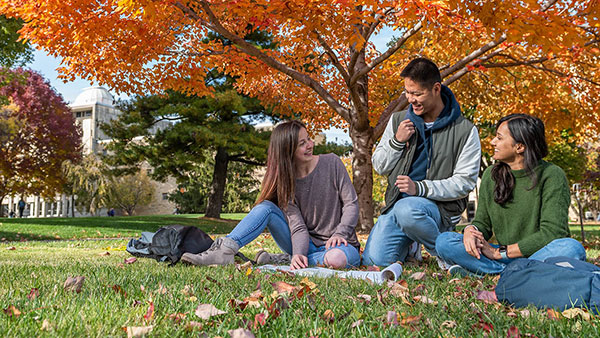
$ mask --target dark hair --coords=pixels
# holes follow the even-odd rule
[[[279,208],[285,211],[289,202],[295,194],[295,176],[293,160],[294,153],[298,146],[298,136],[301,129],[306,129],[306,126],[301,122],[296,120],[292,120],[278,124],[274,129],[271,135],[268,150],[267,166],[265,176],[262,182],[261,191],[256,203],[258,204],[265,200],[269,200],[277,204]]]
[[[440,72],[436,64],[430,60],[426,58],[416,58],[409,62],[407,66],[404,68],[400,74],[400,76],[404,78],[408,78],[422,86],[428,89],[431,89],[435,83],[439,82],[441,83],[442,81]]]
[[[534,170],[543,158],[548,155],[548,149],[545,137],[545,128],[543,123],[539,118],[524,114],[511,114],[500,119],[496,125],[497,130],[502,123],[506,122],[509,131],[516,144],[520,144],[524,145],[525,149],[523,154],[524,158],[524,168],[532,182],[532,186],[528,189],[532,189],[538,184],[538,177]],[[514,177],[508,164],[501,162],[497,162],[492,169],[492,177],[495,181],[494,198],[495,202],[502,205],[512,199],[514,187]]]

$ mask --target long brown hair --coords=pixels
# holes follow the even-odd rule
[[[543,158],[548,155],[548,148],[545,137],[545,128],[543,123],[539,118],[524,114],[511,114],[500,119],[496,126],[496,130],[505,121],[509,131],[516,144],[523,144],[525,147],[524,154],[524,167],[525,171],[532,181],[532,186],[528,189],[532,189],[538,184],[538,178],[535,169]],[[515,182],[515,179],[508,164],[500,161],[493,166],[491,174],[495,182],[494,199],[496,203],[503,205],[512,199]]]
[[[257,204],[267,200],[277,204],[280,209],[286,210],[287,205],[294,195],[295,191],[295,171],[293,163],[293,155],[298,146],[298,136],[301,129],[306,129],[306,127],[302,122],[295,120],[290,120],[277,125],[274,129],[271,135],[268,151],[267,166],[265,176],[262,182],[261,191],[256,203]]]

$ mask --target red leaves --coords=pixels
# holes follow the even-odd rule
[[[143,316],[146,321],[150,321],[152,320],[154,316],[154,312],[155,308],[153,302],[150,301],[149,303],[149,307],[145,315]]]
[[[39,295],[39,290],[36,288],[31,288],[31,290],[27,297],[30,300],[32,300],[38,297]]]

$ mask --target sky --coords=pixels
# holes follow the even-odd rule
[[[26,66],[41,73],[62,96],[67,103],[72,103],[79,94],[87,87],[100,85],[102,84],[93,84],[83,79],[77,77],[75,81],[65,83],[59,78],[56,70],[60,65],[61,59],[50,56],[45,51],[36,50],[34,54],[34,62]],[[324,131],[328,141],[332,141],[338,143],[351,142],[350,138],[346,130],[334,128]],[[392,29],[384,28],[381,33],[374,37],[373,41],[376,47],[379,51],[383,51],[393,32]],[[111,90],[111,94],[117,99],[128,99],[127,95],[121,94]]]

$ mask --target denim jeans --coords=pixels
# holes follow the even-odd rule
[[[255,239],[264,231],[265,227],[268,228],[276,243],[282,251],[292,255],[292,250],[291,233],[287,222],[287,218],[279,207],[270,201],[263,201],[252,209],[247,216],[243,218],[227,237],[237,242],[240,248],[251,242]],[[329,250],[334,249],[333,247],[327,250],[324,246],[316,246],[309,238],[309,248],[307,257],[309,265],[324,265],[324,256]],[[347,262],[347,267],[359,266],[360,262],[360,255],[357,248],[351,245],[342,245],[336,247],[344,252]]]
[[[429,253],[436,256],[435,242],[440,232],[441,217],[436,203],[426,198],[410,196],[398,200],[386,214],[380,216],[370,233],[363,255],[362,261],[363,265],[370,265],[387,266],[397,261],[405,261],[409,246],[415,241],[423,244]]]
[[[436,248],[440,257],[450,264],[456,264],[461,266],[469,271],[479,275],[488,274],[498,274],[502,272],[508,263],[515,259],[508,259],[494,260],[490,259],[483,255],[478,259],[466,252],[463,241],[463,235],[455,232],[446,232],[439,235],[436,244]],[[542,261],[548,258],[553,257],[564,256],[580,260],[585,261],[586,257],[586,253],[584,248],[579,241],[571,238],[560,238],[551,242],[527,258],[535,260]],[[496,248],[499,246],[492,244]]]

